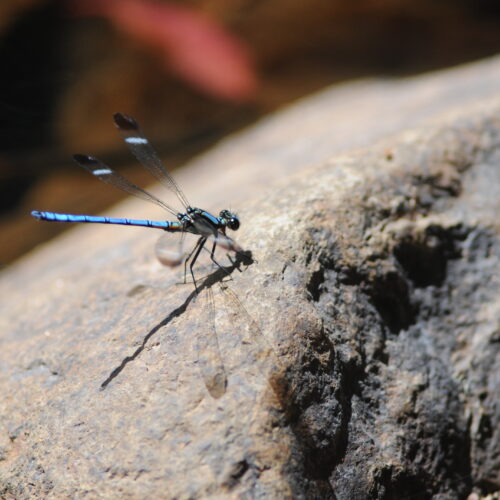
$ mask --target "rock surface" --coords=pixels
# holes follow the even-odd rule
[[[243,223],[236,240],[253,255],[237,259],[234,265],[221,258],[230,279],[220,270],[197,268],[201,291],[197,298],[191,286],[175,286],[182,274],[159,266],[152,254],[156,232],[130,228],[80,227],[40,249],[3,273],[1,280],[0,421],[0,494],[7,498],[225,498],[450,499],[490,493],[500,490],[499,323],[500,95],[465,104],[456,93],[456,100],[437,110],[450,112],[364,149],[325,159],[342,145],[326,145],[320,156],[307,155],[314,138],[314,112],[326,113],[328,92],[296,104],[294,122],[288,110],[221,146],[181,173],[180,180],[192,200],[209,209],[217,198],[236,204]],[[420,102],[439,77],[432,75],[406,83],[407,100]],[[270,183],[292,156],[296,134],[307,138],[311,128],[311,142],[297,143],[293,177]],[[142,203],[131,200],[110,214],[134,217],[153,216]],[[400,110],[390,108],[391,95],[383,94],[388,112],[379,118],[382,131]],[[247,158],[264,158],[250,174],[243,170]],[[439,75],[453,95],[454,81],[446,72]],[[231,156],[230,149],[247,142],[251,147]],[[375,124],[367,119],[367,128],[359,127],[358,135],[369,134]],[[492,87],[500,72],[498,60],[490,75]],[[277,148],[272,139],[279,136],[286,147]],[[330,105],[332,120],[339,116],[335,105]],[[224,171],[231,163],[243,166]]]

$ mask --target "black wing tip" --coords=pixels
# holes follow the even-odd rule
[[[92,164],[97,162],[96,158],[88,155],[80,154],[74,154],[72,157],[75,162],[81,165],[85,165]]]
[[[128,131],[129,130],[138,130],[139,127],[137,121],[132,117],[128,115],[118,112],[113,115],[114,122],[117,127],[122,130]]]

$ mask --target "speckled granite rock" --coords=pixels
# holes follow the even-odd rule
[[[3,273],[1,278],[0,423],[0,494],[8,498],[340,498],[466,498],[469,493],[485,494],[499,489],[499,292],[500,96],[466,103],[457,98],[448,107],[449,112],[367,148],[325,159],[339,144],[326,145],[322,158],[307,155],[316,135],[296,149],[296,174],[271,185],[270,158],[291,155],[272,146],[270,130],[292,149],[301,118],[308,116],[300,135],[307,137],[320,98],[323,117],[328,101],[323,93],[297,104],[294,122],[288,110],[238,137],[242,165],[261,155],[267,161],[255,161],[255,172],[223,169],[237,162],[232,139],[185,170],[179,177],[191,200],[211,209],[219,198],[237,207],[243,223],[237,241],[253,255],[236,267],[227,262],[231,280],[221,284],[222,272],[209,275],[198,298],[189,286],[175,286],[182,274],[159,266],[152,253],[156,232],[131,228],[80,227],[40,249]],[[157,215],[139,202],[129,201],[110,214],[140,217]],[[228,386],[208,389],[218,348]],[[407,85],[407,100],[417,99],[437,77],[433,75]],[[217,336],[210,330],[209,288],[215,296]],[[385,94],[388,116],[380,116],[381,128],[402,110],[390,109],[390,95]],[[443,72],[440,81],[447,79],[451,94],[456,77]],[[338,113],[332,104],[331,120],[349,120]],[[321,165],[302,169],[311,157]]]

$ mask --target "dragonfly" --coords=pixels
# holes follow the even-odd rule
[[[164,265],[174,267],[184,263],[184,282],[186,282],[187,267],[188,263],[190,271],[196,291],[198,290],[193,268],[203,248],[209,252],[211,260],[220,268],[222,268],[214,258],[217,245],[229,252],[241,253],[243,250],[233,239],[226,234],[227,228],[235,232],[240,226],[240,220],[236,214],[226,209],[220,211],[218,217],[205,210],[193,207],[163,164],[158,154],[144,134],[135,119],[123,113],[114,113],[113,120],[127,146],[138,161],[171,192],[173,192],[182,206],[182,211],[178,211],[155,196],[136,185],[95,157],[81,154],[72,155],[75,162],[100,180],[130,194],[159,206],[176,219],[160,221],[71,214],[34,210],[30,214],[38,220],[46,221],[76,223],[95,223],[145,227],[160,229],[168,233],[181,233],[179,250],[174,252],[169,249],[165,239],[161,238],[156,246],[156,253],[159,261]],[[190,233],[199,237],[193,249],[188,253],[183,252],[183,241],[185,233]],[[210,252],[205,246],[210,240],[212,247]]]

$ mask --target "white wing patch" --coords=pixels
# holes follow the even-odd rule
[[[142,137],[128,137],[124,139],[126,143],[133,144],[147,144],[148,142],[148,140]]]
[[[97,169],[92,171],[92,174],[96,176],[111,174],[113,172],[109,169]]]

